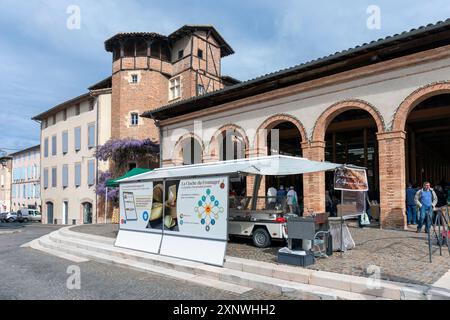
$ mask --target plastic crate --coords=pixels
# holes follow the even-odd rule
[[[293,253],[287,252],[283,252],[283,249],[280,249],[278,253],[278,262],[281,263],[292,265],[300,266],[302,267],[306,267],[315,263],[315,258],[313,253],[309,251],[303,251],[304,255]]]

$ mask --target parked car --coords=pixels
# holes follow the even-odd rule
[[[8,212],[10,213],[7,213],[5,217],[5,221],[9,222],[13,222],[17,221],[17,213],[13,212]]]
[[[35,209],[31,209],[23,208],[25,209],[20,209],[17,213],[17,221],[21,222],[36,221],[41,221],[41,213]]]
[[[6,217],[8,213],[9,212],[4,212],[0,213],[0,221],[2,222],[6,222]]]

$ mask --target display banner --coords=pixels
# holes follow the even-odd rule
[[[164,255],[216,265],[223,266],[228,237],[227,231],[228,221],[228,203],[229,181],[227,176],[222,177],[212,177],[178,180],[170,180],[163,182],[155,182],[125,183],[120,185],[120,228],[115,246]]]
[[[164,225],[164,234],[160,254],[217,265],[223,265],[227,241],[228,207],[228,200],[229,184],[228,177],[210,177],[172,181],[166,181],[166,193]]]
[[[162,227],[161,223],[162,217],[162,213],[159,209],[155,210],[154,201],[154,193],[153,182],[144,182],[140,183],[120,184],[120,226],[115,245],[119,247],[127,248],[152,253],[158,253],[162,237]],[[159,220],[159,228],[152,228],[151,223]]]
[[[353,191],[368,191],[368,183],[366,170],[362,169],[357,169],[353,168],[343,167],[344,168],[339,168],[335,170],[334,181],[334,190]]]

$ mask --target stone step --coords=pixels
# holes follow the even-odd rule
[[[152,272],[166,277],[175,278],[181,281],[186,281],[230,292],[239,295],[252,290],[252,288],[242,286],[213,279],[206,278],[201,276],[176,270],[164,268],[149,264],[132,260],[122,258],[112,257],[109,255],[70,246],[66,246],[60,243],[53,242],[50,237],[38,239],[40,245],[33,248],[59,257],[63,252],[66,255],[76,255],[81,262],[92,260],[102,263],[126,267],[138,271]]]
[[[49,240],[53,242],[53,247],[60,248],[65,251],[74,254],[78,252],[82,252],[84,256],[94,260],[94,256],[101,260],[101,262],[114,263],[120,263],[126,261],[127,264],[145,266],[144,270],[152,271],[153,269],[162,268],[166,270],[190,274],[191,278],[203,281],[222,282],[240,286],[263,290],[273,294],[284,295],[295,298],[304,299],[346,299],[371,300],[380,298],[374,296],[323,287],[279,279],[262,275],[241,271],[211,266],[200,263],[182,260],[174,258],[138,252],[120,248],[116,248],[110,245],[102,244],[76,238],[69,238],[64,236],[64,233],[55,232],[49,235]]]
[[[114,244],[116,239],[95,235],[87,234],[79,232],[75,232],[69,229],[73,228],[71,227],[64,227],[66,228],[61,228],[59,231],[60,234],[70,238],[79,239],[98,242],[100,243],[109,244]]]
[[[224,267],[228,269],[247,272],[252,274],[261,275],[278,279],[319,286],[356,293],[366,294],[382,298],[395,299],[427,299],[426,291],[430,289],[425,286],[393,282],[381,280],[374,282],[367,278],[306,269],[302,268],[285,265],[279,265],[271,263],[226,256]],[[79,233],[71,231],[69,227],[60,230],[62,235],[67,235],[72,238],[82,240],[101,242],[105,244],[114,244],[115,240],[104,237]],[[162,262],[154,259],[161,256],[154,255],[149,262],[158,265],[171,268],[173,264],[177,264],[176,260],[170,260],[168,265]],[[191,268],[199,268],[205,264],[194,263],[188,266],[183,265],[177,267],[187,272],[195,272]],[[129,250],[121,253],[128,254],[130,258],[145,259],[145,257],[136,256],[134,251]],[[91,243],[87,243],[86,246],[91,246]],[[106,250],[110,250],[109,246]]]
[[[282,265],[227,256],[226,261],[224,266],[229,269],[248,272],[255,274],[262,275],[279,279],[314,285],[351,292],[371,295],[379,297],[398,300],[403,299],[427,299],[426,292],[429,287],[410,284],[393,282],[381,280],[375,281],[368,278],[307,269],[286,265]]]

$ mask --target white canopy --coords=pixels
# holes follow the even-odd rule
[[[117,181],[119,183],[131,182],[147,180],[158,180],[170,178],[180,178],[204,176],[225,175],[232,175],[240,173],[250,174],[280,176],[300,174],[317,172],[333,170],[344,165],[325,162],[312,161],[305,158],[294,157],[278,155],[270,156],[249,158],[210,163],[206,163],[193,165],[165,167],[156,169],[152,171]]]

